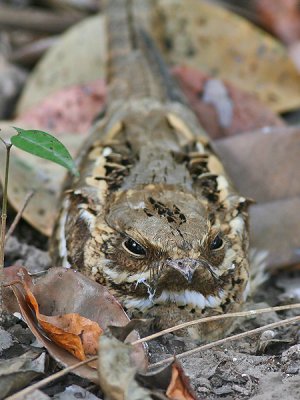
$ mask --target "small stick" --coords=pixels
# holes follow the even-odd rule
[[[69,10],[67,11],[74,10],[79,10],[85,12],[99,12],[100,10],[100,5],[98,0],[39,0],[39,2],[46,5],[56,9]]]
[[[22,207],[21,208],[18,212],[14,219],[14,220],[7,232],[5,238],[5,244],[10,236],[11,236],[20,220],[23,214],[23,213],[29,202],[35,193],[34,189],[33,191],[32,189],[26,196]]]
[[[222,339],[203,345],[191,350],[175,355],[176,359],[181,359],[196,353],[202,351],[233,341],[246,337],[251,336],[266,330],[272,329],[296,322],[300,321],[300,316],[295,316],[297,317],[292,317],[288,319],[269,324],[262,327],[256,328],[252,330],[231,336]],[[150,369],[155,368],[167,363],[174,361],[174,356],[160,361],[156,363],[149,366]]]
[[[292,304],[288,305],[271,307],[254,310],[224,314],[208,317],[198,319],[177,325],[155,333],[153,334],[137,340],[131,343],[133,345],[149,341],[164,335],[165,334],[174,332],[181,329],[206,322],[209,322],[221,319],[237,317],[252,316],[264,313],[275,311],[282,311],[292,309],[300,308],[300,303],[295,303],[297,304]]]
[[[37,8],[31,7],[33,8],[20,9],[16,12],[15,8],[10,6],[1,4],[0,7],[0,26],[8,28],[29,30],[30,31],[41,32],[53,34],[58,34],[83,19],[84,15],[79,15],[57,14],[47,11],[42,11]]]
[[[17,49],[11,52],[8,58],[10,62],[20,64],[24,66],[31,66],[35,64],[45,52],[55,44],[58,40],[58,36],[52,36],[36,40]]]
[[[92,361],[98,360],[98,356],[94,356],[86,360],[79,362],[60,371],[43,379],[28,387],[18,392],[13,395],[6,398],[6,400],[19,400],[24,399],[25,396],[31,393],[35,390],[39,389],[44,386],[74,370]]]
[[[269,324],[262,327],[258,328],[245,332],[222,339],[205,345],[200,346],[192,350],[176,355],[176,359],[180,359],[193,354],[202,350],[206,350],[212,348],[230,341],[238,340],[238,339],[256,334],[266,330],[274,328],[296,322],[300,321],[300,316],[297,316],[284,320]],[[92,361],[96,361],[98,358],[98,356],[94,356],[86,360],[80,362],[64,369],[20,391],[11,396],[7,397],[7,400],[20,400],[24,398],[24,396],[29,394],[33,391],[42,387],[58,378],[59,378],[76,369],[81,366],[85,365]],[[171,357],[160,361],[156,363],[149,366],[151,369],[173,361],[175,357]]]
[[[7,193],[8,181],[9,169],[10,151],[13,144],[5,142],[0,136],[0,139],[6,147],[6,155],[5,176],[3,188],[3,197],[1,215],[1,220],[0,243],[0,313],[4,312],[3,311],[3,302],[2,287],[4,280],[4,254],[5,238],[6,230],[7,208]]]

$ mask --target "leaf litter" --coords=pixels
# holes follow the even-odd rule
[[[70,270],[65,270],[60,268],[52,269],[47,275],[51,274],[51,278],[43,282],[43,277],[34,283],[24,268],[16,267],[11,267],[6,270],[7,281],[6,288],[11,287],[16,297],[23,317],[32,331],[58,362],[60,358],[63,348],[80,360],[97,353],[97,345],[99,340],[98,372],[101,389],[113,399],[149,399],[152,392],[140,386],[135,377],[138,371],[144,371],[146,364],[145,354],[141,354],[144,350],[143,345],[132,346],[122,342],[115,338],[102,335],[102,330],[98,324],[77,314],[68,314],[53,316],[45,316],[39,312],[39,306],[33,292],[43,292],[47,289],[47,303],[59,302],[59,298],[55,297],[58,293],[57,289],[51,301],[52,292],[49,283],[56,281],[58,277],[64,275],[70,282],[70,276],[74,275],[76,279],[80,280],[81,274]],[[176,364],[173,365],[170,379],[165,381],[166,398],[173,399],[196,399],[192,394],[181,368]],[[132,332],[138,325],[145,324],[145,321],[131,321],[123,329],[123,340],[129,336],[133,337]],[[108,305],[111,309],[111,313],[117,313],[113,309],[116,304],[118,313],[124,317],[121,307],[116,301],[112,305],[112,297],[110,296]],[[85,368],[90,370],[85,378],[92,379],[91,370],[93,366],[90,362]],[[118,317],[110,318],[109,322],[119,323]],[[102,290],[108,291],[100,285],[91,282]],[[85,335],[91,334],[88,341],[85,341]],[[10,299],[5,298],[6,304],[10,303]],[[60,306],[55,304],[54,309],[58,310]],[[53,352],[55,345],[60,347]],[[86,328],[93,327],[89,333]],[[103,317],[107,322],[107,314]],[[19,279],[11,281],[13,277]],[[145,374],[143,380],[148,379]],[[65,358],[63,363],[68,363]],[[79,305],[83,308],[87,305]],[[157,388],[153,387],[154,393]],[[82,276],[83,280],[88,279]],[[65,293],[61,297],[65,298]],[[42,283],[39,288],[39,282]]]
[[[52,268],[42,277],[34,281],[29,275],[25,268],[15,266],[6,269],[6,285],[11,287],[17,299],[22,314],[32,332],[43,344],[52,356],[64,366],[69,366],[91,355],[96,354],[98,345],[98,337],[108,326],[113,325],[119,326],[126,325],[129,319],[116,299],[110,294],[106,288],[72,270],[67,270],[63,268]],[[132,357],[142,370],[146,367],[147,361],[143,344],[135,347]],[[18,311],[16,304],[12,310],[11,297],[7,292],[9,290],[6,286],[5,304],[10,311]],[[85,367],[88,372],[87,377],[80,370],[78,374],[91,380],[91,375],[95,380],[95,375],[89,368]],[[127,340],[133,341],[138,338],[137,333],[132,332]]]

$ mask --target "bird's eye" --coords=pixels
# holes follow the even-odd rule
[[[223,239],[219,236],[221,235],[217,235],[211,244],[210,247],[211,250],[215,250],[220,249],[223,245]]]
[[[123,247],[127,252],[136,257],[144,257],[146,254],[146,252],[145,248],[131,238],[127,238],[123,243]]]

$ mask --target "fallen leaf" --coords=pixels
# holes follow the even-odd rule
[[[259,17],[259,21],[263,26],[266,29],[270,31],[282,40],[285,44],[289,45],[291,44],[300,38],[300,17],[299,0],[278,0],[274,1],[262,0],[255,0],[255,5],[256,11]]]
[[[22,276],[24,276],[23,270],[24,269],[19,266],[15,265],[10,267],[4,268],[4,278],[3,297],[3,306],[5,310],[12,314],[20,311],[20,309],[16,297],[9,286],[7,286],[8,282],[10,282],[22,279]]]
[[[156,15],[153,21],[153,31],[156,39],[172,65],[185,65],[196,68],[212,76],[223,79],[248,92],[253,94],[276,111],[286,111],[298,107],[300,103],[299,89],[300,85],[300,77],[292,63],[288,59],[287,51],[272,37],[242,18],[207,1],[193,0],[161,0],[158,5]],[[45,99],[51,94],[69,86],[85,84],[104,77],[105,59],[105,34],[103,16],[96,16],[88,19],[67,31],[58,42],[43,58],[34,71],[24,90],[18,105],[17,115],[20,115]],[[85,59],[84,63],[77,64],[78,59]]]
[[[7,331],[3,329],[4,328],[0,326],[0,355],[2,355],[4,351],[12,347],[14,343],[14,339],[10,332]]]
[[[40,375],[44,373],[45,365],[45,353],[40,350],[31,350],[17,357],[11,358],[7,360],[0,360],[0,399],[4,399],[9,395],[28,385],[31,381]]]
[[[59,90],[51,94],[30,109],[18,116],[14,124],[18,126],[27,126],[33,129],[39,129],[46,130],[52,133],[62,135],[66,132],[79,133],[86,133],[101,110],[104,106],[104,102],[106,93],[106,88],[103,80],[99,80],[82,85],[76,85]]]
[[[28,395],[26,395],[24,396],[24,400],[51,400],[51,398],[47,395],[46,394],[39,390],[34,390],[33,392]]]
[[[216,79],[194,68],[186,66],[177,66],[172,69],[173,75],[179,82],[182,89],[187,97],[201,124],[211,138],[216,139],[258,129],[267,126],[283,126],[284,122],[273,112],[258,99],[252,95],[234,86],[233,84]]]
[[[65,314],[76,313],[89,320],[97,322],[104,330],[111,325],[122,326],[128,323],[129,319],[119,303],[109,292],[106,288],[73,270],[67,270],[63,268],[51,268],[43,277],[33,280],[29,276],[25,268],[15,266],[4,269],[7,276],[6,283],[22,279],[26,284],[36,298],[40,312],[44,315],[56,316]],[[47,349],[52,357],[65,366],[73,365],[79,361],[76,358],[65,350],[57,345],[44,334],[33,313],[26,300],[26,294],[21,285],[13,285],[13,289],[17,298],[20,309],[24,318],[32,332],[37,338]],[[144,346],[141,344],[135,346],[132,355],[134,363],[142,370],[146,369],[147,361]],[[89,366],[83,366],[73,371],[78,375],[97,383],[98,381],[97,374],[95,370]],[[136,332],[132,332],[127,339],[130,341],[136,341],[139,337]]]
[[[113,336],[117,339],[123,343],[132,331],[142,329],[144,328],[149,329],[149,327],[153,321],[153,319],[132,319],[127,325],[123,326],[109,326],[109,328]]]
[[[295,67],[288,57],[287,50],[277,41],[268,34],[237,15],[226,10],[212,2],[201,0],[160,0],[152,23],[155,39],[160,45],[164,54],[171,65],[184,65],[198,69],[216,78],[225,80],[254,95],[276,112],[281,112],[297,108],[300,104],[300,77]]]
[[[256,202],[261,203],[283,199],[296,196],[300,196],[300,182],[299,178],[300,162],[299,152],[300,140],[300,127],[290,127],[272,128],[266,127],[266,128],[253,132],[216,141],[211,144],[221,159],[228,174],[240,193],[245,196],[254,199]]]
[[[62,35],[58,41],[45,55],[36,66],[29,80],[27,81],[17,106],[17,117],[31,109],[52,94],[64,88],[71,87],[75,85],[81,85],[95,81],[104,77],[105,56],[105,36],[104,17],[98,15],[86,19],[68,30]],[[84,62],[78,62],[78,60],[84,60]]]
[[[18,301],[19,306],[23,317],[31,331],[35,336],[40,343],[46,348],[51,356],[58,362],[65,367],[73,365],[78,363],[78,359],[64,349],[56,345],[56,344],[46,337],[43,331],[36,322],[36,320],[32,311],[25,300],[24,292],[20,291],[18,287],[14,285],[14,293]],[[98,380],[96,370],[87,365],[76,369],[74,373],[97,384]]]
[[[300,259],[300,248],[299,244],[300,230],[300,219],[299,215],[300,203],[300,181],[298,175],[300,167],[299,151],[300,141],[300,129],[296,127],[287,127],[283,128],[266,128],[258,131],[213,142],[213,147],[222,160],[226,169],[234,184],[242,195],[252,198],[259,203],[250,207],[250,248],[261,254],[267,254],[264,262],[270,270],[275,270],[281,267],[298,263]]]
[[[273,271],[279,268],[300,263],[300,247],[299,243],[300,231],[300,196],[262,204],[254,205],[250,207],[250,246],[257,251],[267,251],[267,255],[265,262],[268,268]]]
[[[34,311],[38,322],[46,334],[53,342],[62,347],[72,354],[80,360],[84,360],[89,356],[97,354],[97,344],[99,336],[102,334],[102,330],[97,323],[87,319],[76,313],[66,314],[55,316],[48,316],[44,315],[39,312],[39,306],[34,296],[25,281],[21,284],[23,284],[25,291],[25,299],[29,305]]]
[[[65,388],[63,392],[55,394],[55,400],[76,400],[80,399],[89,400],[99,400],[100,398],[96,396],[87,390],[77,385],[73,384]]]
[[[299,40],[290,45],[288,50],[290,58],[291,58],[295,65],[299,73],[300,71],[300,40]]]
[[[281,274],[276,277],[275,286],[281,289],[282,293],[279,294],[278,299],[280,303],[284,303],[287,304],[292,303],[290,302],[296,303],[300,302],[300,278],[299,274]]]
[[[136,378],[139,383],[151,390],[153,394],[164,392],[168,399],[177,400],[195,400],[196,396],[190,386],[189,380],[185,374],[179,362],[176,360],[168,365],[158,370],[144,374],[137,374]]]
[[[178,363],[174,362],[172,365],[172,374],[171,381],[167,389],[166,394],[169,399],[176,400],[197,400],[191,389],[189,385],[189,381],[184,372],[182,368]]]
[[[151,392],[148,390],[141,387],[134,378],[137,370],[136,366],[132,362],[131,354],[132,350],[132,346],[123,343],[112,337],[112,338],[102,335],[99,339],[98,368],[98,373],[100,386],[106,396],[112,400],[151,400]]]

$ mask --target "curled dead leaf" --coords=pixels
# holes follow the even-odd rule
[[[125,344],[114,338],[102,335],[99,340],[98,367],[98,375],[101,388],[107,397],[112,400],[151,400],[151,392],[139,385],[135,378],[137,367],[132,362],[131,353],[133,349],[129,344]]]
[[[153,319],[132,319],[127,325],[123,326],[109,326],[109,328],[111,332],[114,337],[122,342],[124,342],[128,336],[129,336],[132,331],[142,329],[149,329],[149,327],[153,321]]]
[[[87,319],[76,313],[67,314],[55,316],[47,316],[40,313],[38,304],[35,297],[30,290],[26,282],[22,282],[26,295],[26,299],[28,303],[34,310],[37,320],[49,338],[54,342],[68,351],[80,360],[84,360],[88,356],[97,354],[97,344],[99,336],[103,331],[96,322]]]
[[[191,389],[189,383],[188,379],[179,363],[175,362],[172,365],[172,373],[171,380],[167,389],[166,394],[169,399],[176,400],[197,400]]]
[[[168,399],[175,400],[196,400],[197,398],[190,385],[188,377],[185,374],[178,360],[176,360],[166,366],[156,371],[145,374],[137,374],[136,378],[139,383],[146,387],[150,389],[154,395],[158,394],[165,393]]]
[[[70,366],[76,364],[79,360],[73,356],[78,351],[81,358],[96,351],[99,333],[89,326],[95,322],[104,330],[110,325],[122,326],[128,323],[129,319],[121,306],[106,288],[75,271],[62,268],[52,268],[43,277],[33,280],[28,274],[25,268],[14,266],[6,269],[6,282],[11,284],[13,280],[22,280],[22,284],[16,284],[12,286],[20,308],[22,315],[33,333],[55,359],[64,366]],[[61,329],[68,329],[75,322],[75,330],[68,337],[63,333],[61,337],[70,339],[71,352],[67,352],[65,348],[60,347],[55,343],[51,332],[46,335],[41,325],[53,324],[53,318],[58,327],[54,328],[56,336],[61,336]],[[143,345],[136,345],[132,354],[132,360],[142,371],[147,367],[147,359]],[[82,366],[74,372],[78,375],[94,382],[98,382],[97,374],[90,364],[86,366]],[[28,303],[27,296],[31,294],[35,297],[43,322],[38,322],[33,310],[36,306],[32,297]],[[77,316],[60,319],[59,315],[69,315],[79,313],[81,322],[78,329]],[[131,332],[128,338],[129,342],[139,339],[137,332]],[[81,345],[77,346],[79,338],[83,340],[86,350],[86,354],[82,353]],[[30,292],[24,290],[24,282]]]
[[[98,338],[103,331],[102,330],[97,323],[81,316],[81,315],[74,313],[55,316],[47,316],[40,313],[38,304],[36,299],[25,280],[19,280],[11,283],[13,290],[17,296],[15,285],[19,285],[23,286],[18,291],[24,291],[25,300],[34,313],[38,323],[42,328],[44,332],[52,341],[72,354],[80,360],[84,360],[87,356],[97,354],[97,346]]]

